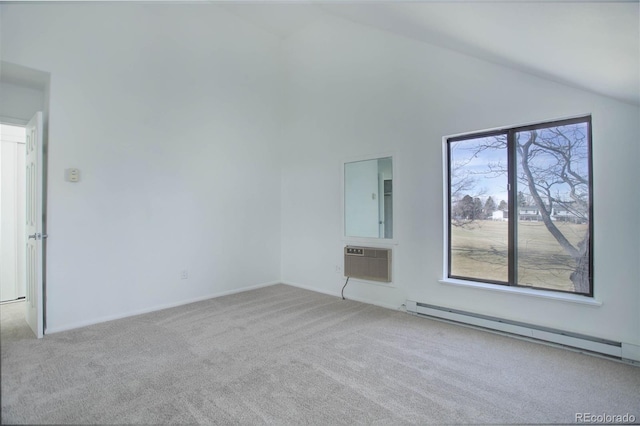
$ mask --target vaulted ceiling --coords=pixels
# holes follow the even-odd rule
[[[475,1],[433,1],[309,2],[271,2],[267,0],[260,3],[244,2],[223,2],[217,3],[229,11],[282,38],[286,38],[319,20],[332,15],[401,36],[451,49],[525,72],[615,98],[623,102],[640,105],[640,3],[636,1]]]

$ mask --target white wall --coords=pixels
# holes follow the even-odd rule
[[[378,161],[374,159],[372,160],[358,161],[345,164],[344,175],[344,202],[345,234],[350,236],[375,237],[379,236],[379,202]]]
[[[280,172],[276,141],[280,133],[278,100],[282,81],[278,38],[257,30],[214,5],[200,4],[5,4],[1,5],[2,60],[51,73],[48,182],[47,332],[60,330],[278,281],[280,274]],[[74,184],[64,181],[64,168],[79,167],[82,181]],[[178,279],[183,268],[189,271],[188,281]]]
[[[32,88],[6,82],[0,80],[0,121],[16,124],[26,124],[37,111],[42,111],[45,109],[44,102],[45,96],[42,90]],[[0,77],[4,77],[4,72]],[[4,71],[0,68],[0,72]]]
[[[640,344],[640,277],[639,224],[640,192],[633,189],[640,180],[638,108],[432,46],[423,44],[337,19],[326,18],[287,40],[283,48],[290,77],[288,83],[287,126],[283,149],[282,196],[282,281],[338,296],[345,278],[336,271],[336,265],[342,265],[342,246],[351,241],[341,236],[341,162],[350,158],[385,153],[394,153],[394,284],[389,286],[350,281],[345,296],[398,309],[406,299],[551,327],[634,344]],[[443,272],[443,200],[442,139],[445,135],[574,116],[587,113],[593,114],[595,298],[602,303],[600,307],[439,283]]]

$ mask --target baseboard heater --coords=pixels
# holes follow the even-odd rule
[[[438,318],[473,326],[504,332],[584,350],[607,355],[618,358],[622,358],[622,343],[564,331],[483,315],[406,300],[407,313],[423,316]]]

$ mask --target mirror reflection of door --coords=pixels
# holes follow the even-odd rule
[[[354,237],[383,238],[393,238],[393,213],[392,182],[393,174],[391,157],[345,163],[344,180],[345,210],[344,214],[345,226],[345,236]]]
[[[382,182],[384,182],[384,238],[393,238],[392,201],[392,179],[387,179]]]

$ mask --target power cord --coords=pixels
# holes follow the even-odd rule
[[[348,282],[350,277],[347,277],[346,281],[342,289],[341,296],[342,294],[342,300],[345,300],[344,294],[344,290],[347,285]]]

